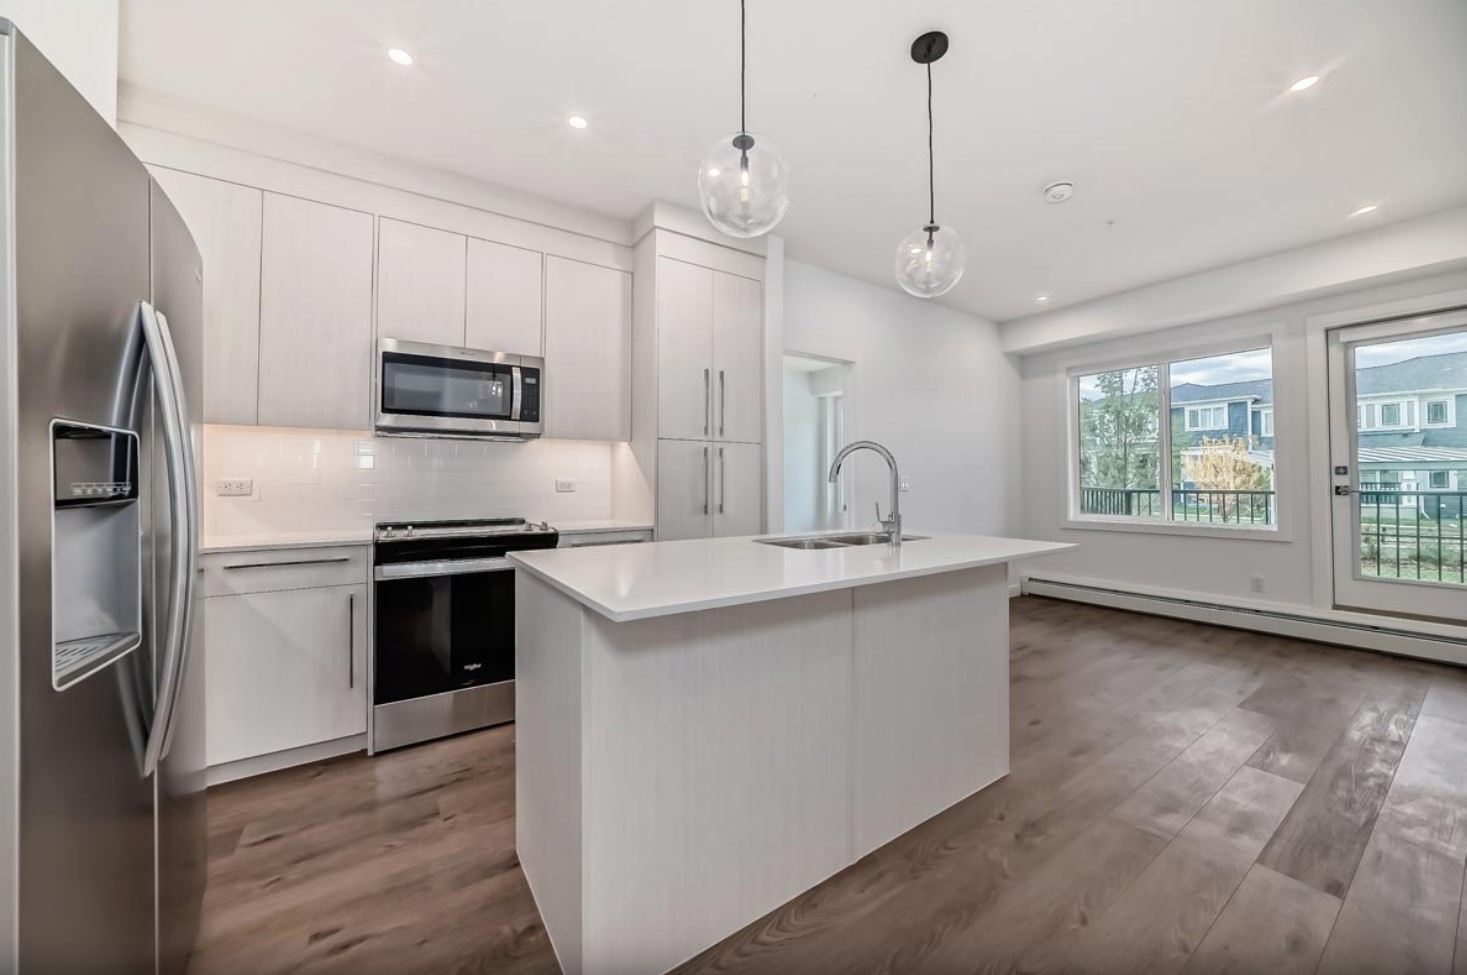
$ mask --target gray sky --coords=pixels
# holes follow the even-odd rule
[[[1467,351],[1467,330],[1453,333],[1374,345],[1356,347],[1356,363],[1359,368],[1391,364],[1419,356],[1441,354],[1449,352]]]

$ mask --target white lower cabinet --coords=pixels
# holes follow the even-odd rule
[[[713,478],[714,482],[713,535],[722,537],[758,534],[763,531],[762,506],[762,445],[748,443],[720,443],[713,446]]]
[[[657,479],[657,541],[758,534],[763,530],[762,503],[762,445],[754,444],[675,440],[661,440],[658,444]]]
[[[207,736],[208,764],[214,766],[365,733],[367,717],[367,585],[363,584],[211,596],[205,616]]]

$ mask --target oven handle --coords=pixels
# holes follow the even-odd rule
[[[400,579],[449,576],[463,574],[513,570],[514,566],[508,558],[497,558],[446,560],[378,565],[374,571],[374,579],[378,581]]]

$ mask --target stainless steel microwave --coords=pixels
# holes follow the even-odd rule
[[[374,387],[376,430],[384,434],[450,437],[502,438],[533,438],[542,434],[544,362],[540,357],[401,341],[381,338],[378,345]]]

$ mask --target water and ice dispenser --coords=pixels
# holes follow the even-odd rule
[[[135,650],[142,642],[142,533],[139,485],[139,439],[133,431],[57,419],[51,423],[53,493],[52,609],[53,615],[53,686],[60,692]]]

